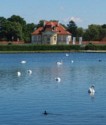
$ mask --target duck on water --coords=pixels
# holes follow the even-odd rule
[[[48,115],[48,112],[46,110],[42,113],[45,115]]]

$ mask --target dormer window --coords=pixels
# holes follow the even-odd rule
[[[55,26],[53,26],[52,29],[55,30]]]

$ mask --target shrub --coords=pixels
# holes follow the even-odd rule
[[[18,45],[14,45],[9,43],[8,45],[0,45],[0,51],[53,51],[51,50],[56,51],[63,51],[61,50],[65,51],[66,49],[66,51],[69,50],[67,51],[74,50],[79,50],[82,48],[78,45],[40,45],[28,44]]]
[[[97,49],[95,45],[91,43],[89,43],[89,44],[85,46],[85,50],[96,50]]]

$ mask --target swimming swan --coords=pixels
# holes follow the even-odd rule
[[[20,62],[23,64],[25,64],[27,62],[24,60]]]
[[[21,76],[21,72],[18,71],[17,74],[17,76]]]
[[[57,82],[61,82],[61,78],[60,77],[56,77],[55,79]]]
[[[72,61],[71,59],[71,63],[74,63],[73,59]]]
[[[66,57],[70,56],[68,55],[70,54],[66,53]]]
[[[32,74],[32,70],[27,70],[27,73],[31,75]]]
[[[95,88],[93,84],[88,90],[88,93],[93,93],[94,95],[95,91]]]
[[[57,65],[62,65],[64,63],[61,61],[59,62],[58,60]]]

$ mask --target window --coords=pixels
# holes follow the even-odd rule
[[[48,35],[47,40],[48,41],[50,41],[50,37]]]
[[[63,41],[63,36],[61,34],[61,41]]]
[[[56,41],[56,36],[54,36],[54,41]]]

